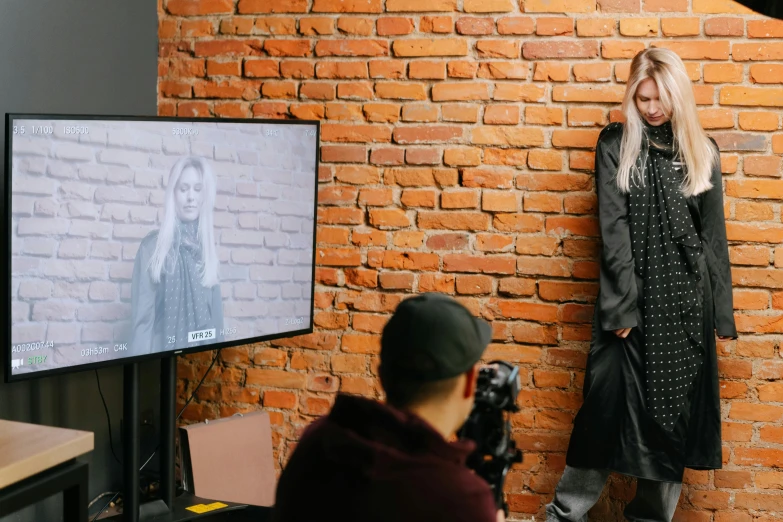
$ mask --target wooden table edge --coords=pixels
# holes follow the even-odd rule
[[[92,451],[94,447],[94,436],[92,432],[73,430],[67,430],[74,434],[73,438],[45,449],[21,460],[12,463],[0,469],[0,489],[22,481],[34,475]],[[65,429],[41,426],[43,428],[61,430]]]

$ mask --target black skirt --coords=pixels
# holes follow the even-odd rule
[[[704,306],[704,325],[705,355],[701,367],[690,391],[688,414],[681,415],[674,429],[668,432],[648,413],[645,389],[645,360],[644,329],[641,312],[637,312],[638,324],[624,340],[612,332],[602,330],[594,321],[591,348],[588,358],[584,387],[584,403],[576,417],[567,455],[567,464],[574,467],[607,469],[626,475],[658,481],[681,482],[685,468],[698,469],[719,469],[722,463],[720,405],[716,347],[711,306]],[[701,292],[704,302],[711,302],[713,297],[706,266],[702,265]]]

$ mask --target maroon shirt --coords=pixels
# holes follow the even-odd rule
[[[465,441],[449,443],[427,423],[417,416],[368,399],[339,394],[330,414],[316,421],[306,429],[279,481],[273,517],[274,522],[366,521],[381,522],[496,522],[497,510],[488,484],[464,465],[474,446],[472,442]]]

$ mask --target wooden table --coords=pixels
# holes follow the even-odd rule
[[[88,468],[86,463],[78,463],[75,458],[94,450],[94,433],[10,421],[0,420],[0,518],[59,492],[63,493],[63,522],[83,522],[87,520],[88,484]]]

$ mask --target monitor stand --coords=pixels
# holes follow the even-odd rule
[[[194,512],[186,508],[201,505],[209,505],[218,501],[198,497],[188,491],[176,496],[175,465],[176,394],[177,359],[175,355],[168,355],[161,360],[160,401],[161,433],[160,450],[160,499],[140,506],[139,486],[140,450],[139,363],[132,363],[124,365],[123,386],[123,481],[124,485],[123,498],[123,513],[119,516],[102,519],[120,522],[181,522],[205,519],[221,513],[235,512],[248,509],[253,512],[253,520],[260,522],[271,519],[271,508],[263,508],[223,501],[219,501],[227,506],[201,513]]]

